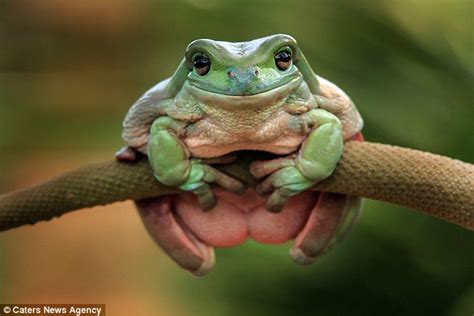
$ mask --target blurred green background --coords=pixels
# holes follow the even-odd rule
[[[129,106],[148,88],[171,74],[181,59],[186,45],[195,38],[243,41],[275,33],[288,33],[296,38],[316,72],[339,85],[353,98],[365,120],[364,134],[367,140],[415,148],[474,162],[473,47],[473,2],[468,0],[318,1],[220,1],[216,0],[160,1],[124,1],[0,0],[0,193],[29,185],[86,163],[113,158],[113,154],[121,145],[121,121]],[[404,208],[375,201],[366,201],[363,217],[349,239],[310,267],[301,267],[292,263],[287,253],[289,246],[263,246],[250,242],[235,248],[217,250],[217,266],[208,277],[197,279],[182,271],[157,248],[146,234],[130,202],[68,214],[62,218],[0,234],[0,303],[106,303],[109,315],[469,315],[474,312],[474,234],[458,227]]]

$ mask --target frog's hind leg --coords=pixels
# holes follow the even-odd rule
[[[313,263],[315,259],[325,253],[336,243],[344,238],[358,220],[361,209],[361,198],[338,194],[321,192],[318,201],[312,211],[305,226],[295,239],[294,245],[290,251],[290,255],[296,263],[305,265]]]
[[[181,220],[174,212],[173,196],[168,196],[141,200],[136,202],[140,215],[147,230],[154,240],[176,263],[196,276],[203,276],[209,273],[213,267],[215,262],[214,249],[201,241],[183,224]]]

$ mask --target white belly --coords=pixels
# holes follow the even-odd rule
[[[184,140],[185,145],[193,156],[203,158],[218,157],[234,151],[247,150],[256,150],[269,152],[277,154],[288,154],[297,151],[305,138],[304,128],[297,125],[298,118],[285,112],[281,112],[275,114],[272,118],[262,122],[255,121],[239,123],[239,125],[230,125],[225,122],[221,122],[210,119],[204,119],[194,124],[187,130],[187,134]]]

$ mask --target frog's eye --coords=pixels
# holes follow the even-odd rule
[[[195,70],[197,74],[202,76],[207,74],[208,73],[210,68],[211,62],[209,58],[203,54],[198,54],[193,57],[193,65]]]
[[[277,52],[274,57],[277,68],[283,71],[289,69],[291,65],[291,52],[286,50],[282,50],[282,51]]]

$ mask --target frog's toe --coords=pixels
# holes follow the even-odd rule
[[[204,171],[205,171],[204,175],[203,180],[208,183],[215,183],[227,190],[235,193],[240,194],[244,193],[247,187],[241,182],[212,167],[207,165],[203,165]]]
[[[290,157],[277,158],[272,160],[262,161],[255,161],[251,163],[250,168],[250,172],[255,178],[259,179],[269,175],[283,168],[293,166],[295,165],[294,157],[290,156]]]
[[[275,172],[268,177],[257,186],[256,191],[258,194],[264,196],[271,193],[271,194],[267,201],[266,206],[267,209],[272,212],[278,212],[282,209],[288,198],[301,192],[311,187],[313,183],[305,178],[297,168],[292,166],[288,166]]]
[[[308,186],[304,184],[309,184],[309,182],[301,173],[296,167],[290,166],[281,169],[273,173],[259,184],[256,189],[258,193],[264,195],[269,193],[278,188],[292,185],[293,189],[301,191],[300,184],[302,184],[306,188]]]
[[[304,265],[313,263],[315,259],[325,253],[332,245],[336,241],[342,236],[346,234],[356,221],[360,212],[360,198],[338,194],[321,192],[317,202],[310,214],[306,224],[296,238],[294,245],[290,251],[291,256],[295,262]]]
[[[237,180],[225,174],[210,166],[204,164],[194,163],[191,168],[190,175],[185,183],[179,187],[182,189],[194,193],[198,198],[199,203],[202,209],[205,211],[211,210],[217,203],[215,196],[212,192],[210,184],[214,183],[229,191],[239,194],[245,192],[246,188],[244,184]]]
[[[191,191],[197,196],[198,200],[200,206],[203,211],[208,211],[212,209],[216,206],[217,202],[216,198],[212,192],[210,187],[207,183],[201,182],[200,181],[200,186],[194,189],[188,191]]]
[[[136,203],[140,214],[146,228],[152,237],[168,255],[182,267],[197,276],[203,276],[209,273],[213,268],[215,261],[214,252],[213,248],[198,239],[186,226],[182,224],[181,219],[174,214],[173,209],[173,197],[168,196],[137,201]]]
[[[271,212],[274,213],[280,212],[283,208],[285,204],[290,197],[299,193],[301,192],[299,191],[295,191],[287,187],[281,187],[283,188],[278,188],[273,191],[273,192],[267,200],[266,205],[266,209]]]
[[[135,161],[137,158],[137,152],[132,148],[128,146],[125,146],[123,147],[115,153],[115,156],[118,161]]]
[[[229,164],[235,162],[236,158],[237,160],[237,155],[233,153],[232,153],[221,156],[210,158],[201,158],[201,162],[208,165],[215,164]]]

